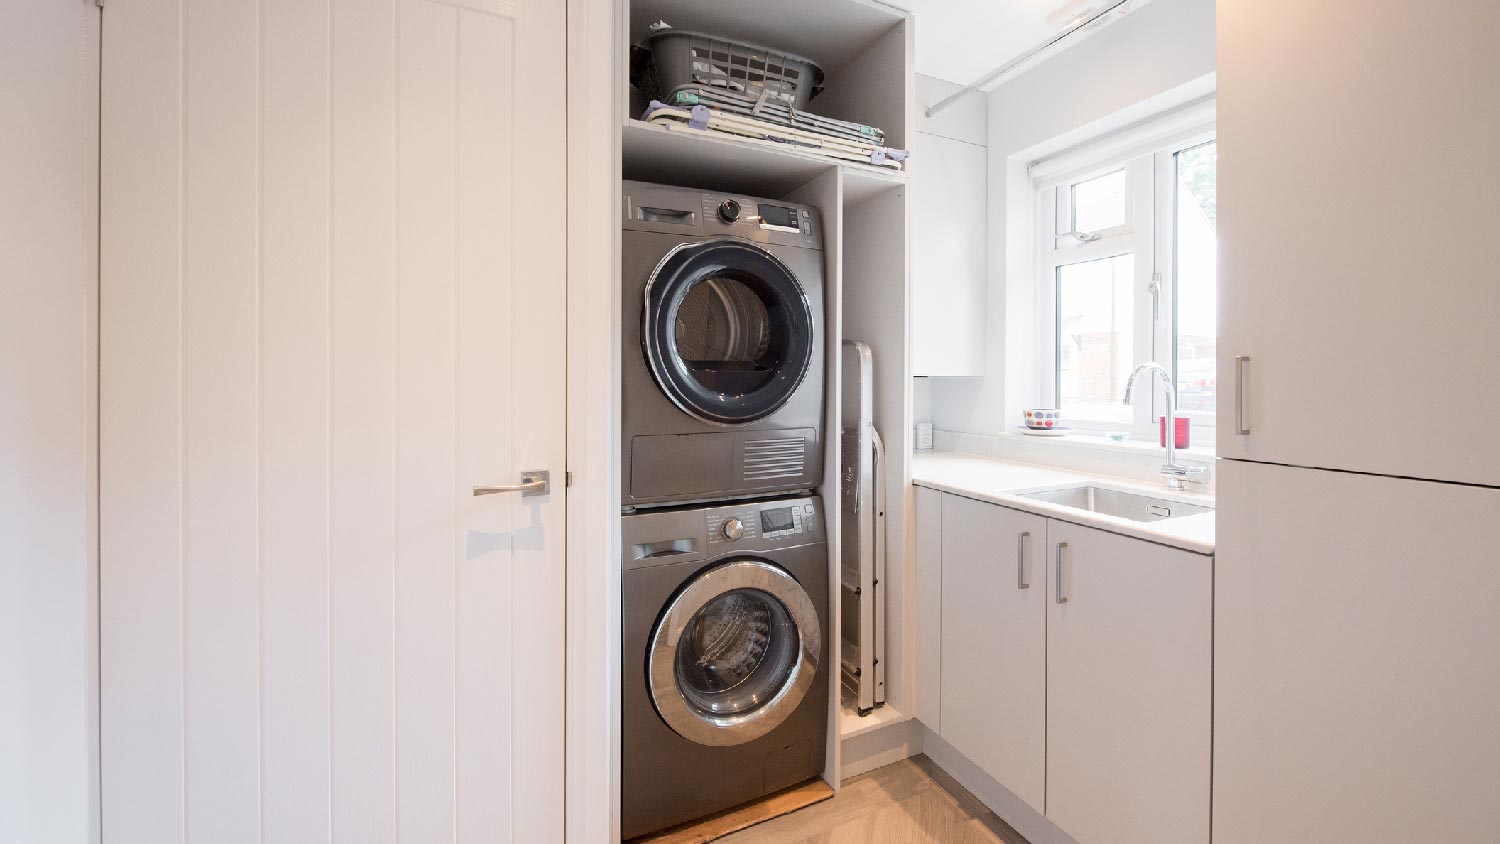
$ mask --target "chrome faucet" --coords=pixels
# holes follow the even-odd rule
[[[1184,489],[1183,480],[1203,483],[1197,478],[1205,474],[1205,468],[1179,465],[1176,461],[1176,396],[1172,378],[1165,368],[1153,361],[1137,366],[1130,375],[1124,390],[1124,405],[1131,406],[1133,391],[1137,378],[1144,370],[1152,373],[1152,381],[1159,375],[1166,389],[1165,462],[1160,471],[1164,477],[1168,490],[1180,491]]]

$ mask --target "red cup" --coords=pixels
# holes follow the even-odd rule
[[[1176,433],[1175,440],[1175,448],[1184,449],[1190,447],[1190,419],[1178,416],[1175,420]],[[1159,444],[1164,447],[1166,443],[1166,416],[1159,417]]]

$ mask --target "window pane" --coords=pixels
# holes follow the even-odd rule
[[[1134,255],[1127,255],[1062,266],[1057,269],[1057,298],[1058,306],[1057,395],[1066,419],[1128,422],[1133,418],[1130,409],[1123,405],[1123,390],[1133,364],[1134,322]]]
[[[1124,169],[1072,185],[1073,231],[1082,232],[1095,232],[1122,225],[1125,221],[1125,202],[1126,174]]]
[[[1217,253],[1216,222],[1216,143],[1211,142],[1176,154],[1177,176],[1176,262],[1177,272],[1176,317],[1176,347],[1179,406],[1185,410],[1212,413],[1216,407],[1216,357]]]

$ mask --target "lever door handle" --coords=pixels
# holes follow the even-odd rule
[[[524,471],[521,475],[521,482],[517,484],[473,487],[473,496],[479,496],[511,492],[521,492],[524,497],[547,495],[550,491],[550,473],[547,469],[538,471]]]

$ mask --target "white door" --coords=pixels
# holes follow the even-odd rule
[[[941,737],[1040,813],[1044,807],[1046,742],[1047,605],[1046,568],[1047,524],[1046,518],[953,495],[942,495],[942,530]]]
[[[1493,43],[1500,26],[1500,4],[1492,0],[1449,0],[1438,15],[1426,4],[1395,4],[1379,15],[1363,0],[1218,0],[1219,241],[1220,247],[1218,451],[1219,457],[1493,485],[1500,484],[1500,449],[1494,446],[1493,421],[1500,416],[1495,328],[1500,319],[1500,296],[1492,236],[1500,224],[1500,170],[1494,163],[1495,138],[1500,135],[1500,52]]]
[[[1495,528],[1500,490],[1220,460],[1215,632],[1214,844],[1263,844],[1267,842],[1398,844],[1419,841],[1471,844],[1494,841],[1500,825],[1500,731],[1495,714],[1500,711],[1500,561]]]
[[[1048,523],[1049,554],[1047,644],[1047,817],[1078,841],[1117,844],[1205,844],[1209,841],[1211,741],[1213,558],[1051,519]]]
[[[564,529],[563,4],[549,0],[264,0],[245,2],[111,0],[104,14],[102,127],[101,572],[102,809],[105,842],[559,842],[562,832]],[[551,494],[473,496],[472,486],[514,483],[525,469],[551,471]]]

